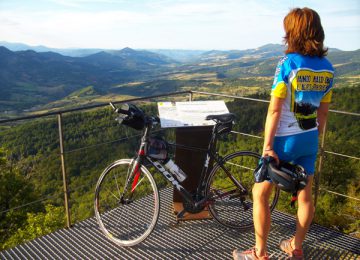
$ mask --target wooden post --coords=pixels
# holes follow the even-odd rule
[[[182,184],[184,188],[191,192],[196,190],[199,182],[201,173],[206,157],[206,152],[211,136],[212,130],[212,126],[204,126],[200,127],[194,127],[176,128],[176,142],[179,146],[175,149],[175,162],[185,173],[188,176]],[[177,216],[177,220],[190,220],[211,218],[206,207],[202,212],[192,214],[187,212],[182,218]],[[174,211],[176,215],[183,210],[183,199],[179,192],[174,188],[173,201]],[[205,150],[203,151],[186,149],[185,147],[193,147]],[[209,167],[207,174],[211,171],[211,167]],[[212,165],[211,160],[209,165]]]
[[[322,167],[324,160],[324,151],[325,139],[326,127],[327,125],[325,121],[323,132],[321,137],[320,152],[319,160],[318,165],[317,171],[315,177],[315,188],[314,205],[316,209],[316,207],[319,194],[320,179],[322,168]]]
[[[189,94],[189,100],[190,102],[193,101],[193,93],[191,91]]]
[[[68,187],[66,171],[65,165],[64,146],[63,140],[62,121],[62,117],[60,112],[58,115],[59,140],[60,146],[60,151],[61,165],[63,182],[64,198],[64,202],[66,218],[66,225],[69,229],[71,226],[70,214],[69,205],[69,200]]]

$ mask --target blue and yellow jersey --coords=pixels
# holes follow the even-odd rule
[[[286,55],[280,60],[276,69],[271,95],[281,98],[285,98],[280,120],[276,135],[281,136],[289,135],[317,129],[317,110],[321,102],[330,102],[331,98],[334,74],[334,70],[330,62],[325,58],[306,56],[300,54],[292,53]]]

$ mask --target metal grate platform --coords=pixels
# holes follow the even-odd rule
[[[231,253],[234,248],[249,249],[254,243],[254,234],[252,230],[241,232],[227,229],[220,226],[213,220],[203,220],[189,221],[177,223],[175,217],[172,213],[172,189],[167,189],[160,192],[161,202],[161,214],[154,232],[142,244],[129,248],[124,248],[116,246],[102,235],[94,217],[76,224],[72,229],[63,229],[8,250],[0,252],[0,259],[232,259]],[[309,231],[304,247],[305,259],[360,259],[360,240],[330,229],[314,224]],[[272,259],[285,259],[286,255],[281,252],[278,247],[279,238],[289,237],[293,234],[295,226],[295,217],[279,212],[272,213],[273,222],[269,242],[269,251]]]

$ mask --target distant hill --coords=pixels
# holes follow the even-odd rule
[[[12,43],[4,41],[0,41],[0,46],[6,47],[8,49],[12,51],[19,51],[32,50],[38,52],[47,52],[52,51],[52,48],[47,48],[49,47],[38,45],[40,46],[31,46],[26,44],[20,43]]]
[[[359,76],[360,74],[360,48],[359,50],[353,51],[334,51],[336,52],[329,51],[328,58],[333,64],[335,68],[336,72],[336,76]]]
[[[0,110],[21,110],[30,106],[44,104],[62,98],[71,93],[86,86],[92,85],[100,89],[105,90],[113,85],[149,77],[171,63],[170,59],[164,56],[144,51],[136,51],[129,48],[111,53],[101,52],[85,57],[73,57],[65,56],[52,52],[44,52],[38,53],[31,50],[13,52],[4,47],[0,47]]]
[[[149,51],[167,56],[174,60],[181,62],[188,63],[198,59],[203,53],[208,52],[204,50],[192,50],[172,49],[150,49],[147,51]]]
[[[32,50],[38,52],[55,52],[65,56],[78,57],[82,57],[90,55],[99,52],[103,51],[103,49],[88,49],[70,48],[66,48],[62,49],[58,48],[51,48],[44,46],[32,46],[21,43],[12,43],[4,41],[0,41],[0,46],[6,47],[8,49],[12,51],[21,51]]]
[[[359,62],[360,60],[360,48],[359,50],[353,51],[334,51],[330,50],[328,55],[329,61],[330,59],[332,63],[337,64],[352,62]]]
[[[227,74],[227,76],[233,77],[246,76],[269,76],[273,75],[275,67],[280,57],[284,55],[284,46],[277,44],[268,44],[255,49],[227,51],[216,51],[216,50],[203,53],[197,58],[197,63],[203,67],[208,66],[209,71],[215,71]],[[355,51],[342,51],[338,49],[330,48],[327,57],[335,67],[337,76],[341,76],[360,75],[360,49]]]
[[[114,56],[122,59],[130,65],[129,62],[130,63],[134,66],[138,66],[141,64],[145,63],[149,65],[166,65],[171,63],[175,63],[175,60],[172,59],[164,55],[143,50],[135,50],[128,47],[118,51],[111,51],[107,52]]]
[[[277,44],[268,44],[258,48],[245,50],[219,51],[215,50],[207,52],[201,54],[198,60],[207,62],[211,61],[232,60],[243,58],[260,59],[268,58],[283,55],[284,51],[284,46]]]
[[[112,70],[120,67],[124,68],[137,70],[142,69],[147,69],[151,68],[155,66],[159,66],[168,65],[176,62],[164,55],[157,54],[147,51],[137,51],[130,48],[125,48],[118,51],[111,51],[107,52],[103,51],[81,58],[80,61],[100,67],[103,69],[108,69]]]
[[[51,48],[44,46],[32,46],[21,43],[13,43],[4,41],[0,41],[0,46],[6,47],[8,49],[12,51],[19,51],[32,50],[38,52],[55,52],[65,56],[76,57],[83,57],[87,56],[101,52],[107,52],[109,53],[116,52],[119,50],[113,50],[93,48],[86,49],[76,48],[63,48],[65,49],[57,48]],[[203,53],[207,51],[203,50],[193,50],[171,49],[140,49],[136,51],[146,51],[166,56],[171,59],[181,62],[189,62],[199,57]]]

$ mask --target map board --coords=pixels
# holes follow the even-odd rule
[[[224,101],[194,101],[190,102],[158,102],[158,109],[160,117],[161,126],[162,128],[179,127],[202,126],[214,125],[216,123],[211,120],[205,120],[206,116],[211,115],[218,114],[222,114],[229,113]]]

